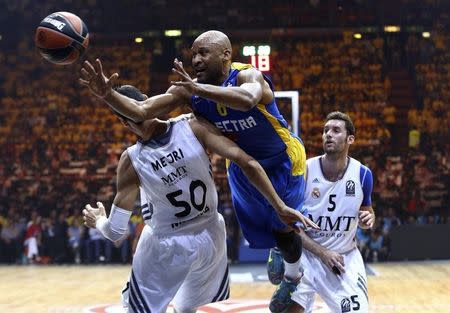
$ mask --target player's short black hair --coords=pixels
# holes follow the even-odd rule
[[[352,135],[354,136],[356,132],[355,129],[354,125],[351,119],[348,114],[339,111],[335,111],[330,113],[329,113],[326,118],[325,123],[329,121],[330,120],[341,120],[345,122],[346,132],[347,130],[347,135]]]
[[[142,101],[146,100],[146,98],[144,94],[137,88],[131,85],[124,85],[113,88],[115,91],[123,95],[138,101]],[[113,110],[116,115],[125,120],[129,121],[131,120],[118,112],[114,110]]]

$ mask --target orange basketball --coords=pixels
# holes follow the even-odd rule
[[[35,43],[41,54],[45,59],[55,64],[62,65],[71,64],[80,58],[88,47],[89,39],[89,33],[86,25],[77,15],[67,12],[55,12],[44,18],[40,23],[35,34]]]

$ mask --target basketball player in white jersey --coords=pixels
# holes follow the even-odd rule
[[[318,224],[321,230],[311,230],[301,233],[306,251],[302,254],[301,262],[304,272],[301,282],[292,296],[293,303],[286,312],[292,313],[311,312],[317,292],[332,311],[340,313],[351,312],[368,312],[368,293],[366,273],[362,258],[355,241],[357,227],[370,228],[374,225],[375,217],[371,202],[371,196],[373,181],[372,173],[368,168],[356,160],[348,156],[349,147],[355,141],[355,128],[349,116],[341,112],[332,112],[327,116],[322,135],[324,154],[307,160],[307,176],[305,198],[305,206],[308,211],[309,217]]]
[[[316,226],[297,211],[286,206],[276,193],[262,167],[211,124],[197,118],[178,118],[168,122],[155,119],[137,123],[122,117],[123,123],[141,139],[122,153],[117,170],[117,192],[109,217],[106,217],[104,205],[98,202],[96,208],[87,205],[83,212],[86,226],[98,228],[105,237],[113,241],[118,241],[124,235],[137,197],[142,187],[149,202],[147,207],[142,211],[146,225],[143,230],[134,256],[130,278],[123,292],[123,305],[127,312],[140,313],[164,313],[172,300],[177,313],[194,313],[197,307],[209,303],[224,300],[229,297],[229,280],[227,261],[225,225],[222,217],[217,211],[217,192],[213,179],[212,168],[205,148],[235,162],[273,206],[288,225],[300,220],[304,225]],[[117,91],[131,98],[142,101],[146,96],[132,86],[122,86]]]

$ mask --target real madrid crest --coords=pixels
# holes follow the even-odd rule
[[[318,199],[320,196],[320,191],[318,187],[314,187],[311,193],[311,195],[314,199]]]

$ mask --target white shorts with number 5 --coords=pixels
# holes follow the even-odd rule
[[[304,251],[301,258],[301,263],[304,270],[304,275],[297,289],[291,298],[305,309],[305,313],[311,313],[313,308],[316,292],[322,299],[332,312],[341,313],[351,312],[368,313],[368,293],[366,273],[362,257],[358,249],[355,248],[344,255],[345,273],[337,275],[330,270],[327,266],[322,263],[320,259],[308,251]]]

